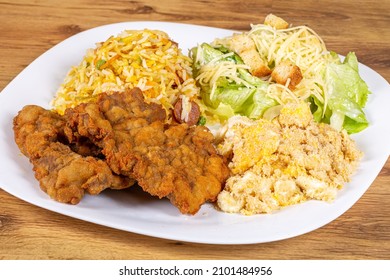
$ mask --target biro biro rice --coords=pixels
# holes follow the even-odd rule
[[[176,43],[163,31],[145,29],[143,30],[125,30],[117,36],[112,36],[104,42],[97,43],[95,48],[89,49],[80,64],[71,68],[52,103],[55,110],[62,114],[66,108],[88,101],[95,100],[100,93],[118,91],[139,87],[143,92],[146,100],[155,102],[162,105],[168,111],[180,95],[185,96],[191,99],[198,95],[199,91],[192,76],[191,59],[183,54]]]

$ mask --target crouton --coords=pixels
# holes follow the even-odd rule
[[[275,28],[276,29],[285,29],[289,27],[289,26],[288,22],[287,22],[281,18],[276,16],[272,14],[268,14],[265,19],[264,22],[265,25],[268,25]]]
[[[273,70],[271,76],[273,80],[277,83],[284,85],[289,81],[288,87],[290,90],[294,90],[297,85],[299,84],[303,77],[300,68],[296,65],[289,61],[281,61]]]
[[[255,76],[259,77],[263,77],[267,76],[272,72],[268,66],[261,57],[259,53],[256,48],[254,41],[246,34],[234,34],[228,44],[228,48],[235,52],[240,56],[244,63],[250,67],[250,73]]]

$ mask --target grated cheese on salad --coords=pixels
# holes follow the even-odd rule
[[[247,116],[252,119],[258,119],[265,116],[276,116],[280,106],[291,102],[304,101],[311,104],[311,109],[314,119],[318,122],[328,123],[337,130],[345,129],[349,134],[358,132],[368,127],[368,121],[363,110],[370,92],[367,85],[360,77],[358,63],[355,53],[350,51],[343,62],[336,53],[329,51],[321,37],[312,29],[307,26],[300,26],[292,27],[279,17],[267,17],[264,24],[251,25],[251,29],[247,32],[237,33],[227,37],[216,39],[210,43],[203,43],[190,50],[194,63],[194,76],[200,86],[202,99],[207,106],[207,110],[215,121],[223,122],[235,115]]]
[[[268,90],[267,94],[276,99],[281,103],[285,103],[291,100],[292,98],[304,100],[313,95],[322,103],[327,104],[327,92],[324,92],[325,84],[324,77],[317,74],[331,61],[337,60],[328,51],[325,44],[320,36],[312,29],[307,26],[300,26],[283,29],[276,29],[271,26],[263,24],[252,25],[249,35],[254,41],[261,56],[265,58],[269,64],[278,65],[284,61],[292,61],[299,67],[303,75],[303,79],[297,86],[293,93],[288,89],[288,84],[282,85],[275,83],[271,84]]]

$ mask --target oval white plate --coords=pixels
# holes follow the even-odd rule
[[[385,163],[390,153],[390,127],[387,123],[390,119],[390,85],[378,73],[363,65],[359,65],[362,76],[373,93],[370,97],[366,109],[367,117],[371,124],[365,131],[353,136],[365,156],[351,183],[347,184],[333,203],[311,201],[267,215],[246,216],[219,212],[210,204],[205,204],[195,216],[181,215],[178,210],[165,199],[159,200],[135,189],[130,189],[123,191],[106,191],[97,196],[86,196],[79,204],[74,206],[59,203],[52,200],[40,190],[38,183],[35,179],[28,159],[21,155],[13,139],[12,119],[25,104],[36,104],[48,108],[50,102],[69,69],[80,62],[88,49],[95,47],[95,42],[104,41],[111,35],[116,35],[126,29],[158,29],[167,32],[174,41],[178,42],[185,55],[191,47],[203,42],[210,42],[216,38],[230,35],[234,31],[200,26],[162,22],[126,22],[103,26],[82,32],[58,44],[39,57],[19,74],[0,94],[0,152],[1,156],[0,167],[0,187],[9,193],[23,200],[43,208],[76,218],[118,229],[151,236],[181,241],[215,244],[248,244],[274,241],[293,237],[316,229],[332,221],[344,213],[360,198],[373,182]]]

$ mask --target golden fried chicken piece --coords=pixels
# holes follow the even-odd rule
[[[222,188],[222,184],[228,176],[229,172],[222,158],[216,154],[215,148],[211,145],[214,136],[204,127],[193,127],[189,128],[185,123],[181,125],[172,126],[165,130],[161,127],[158,132],[150,130],[143,131],[137,140],[147,139],[155,135],[161,140],[161,146],[154,146],[146,147],[148,152],[139,154],[140,158],[137,162],[133,169],[132,176],[137,179],[140,186],[146,191],[152,194],[160,197],[167,196],[174,205],[179,208],[182,213],[195,214],[203,203],[207,201],[214,201]]]
[[[165,125],[165,112],[161,106],[153,103],[148,104],[144,101],[142,93],[138,88],[124,93],[102,94],[96,103],[90,103],[81,105],[66,111],[65,115],[69,117],[68,126],[74,133],[88,138],[101,148],[106,160],[113,171],[136,179],[143,190],[159,198],[166,197],[184,214],[195,214],[206,201],[215,201],[229,172],[224,158],[218,155],[213,145],[213,135],[204,127],[190,127],[185,123],[178,125]]]
[[[85,192],[92,194],[97,194],[109,187],[115,189],[120,189],[128,187],[134,183],[134,180],[113,174],[111,170],[103,160],[90,156],[83,156],[73,151],[71,146],[85,154],[97,152],[95,148],[90,148],[83,143],[79,145],[76,143],[68,144],[63,129],[65,126],[65,122],[62,116],[34,105],[29,105],[24,107],[14,119],[14,126],[15,140],[22,153],[29,158],[32,164],[35,175],[40,184],[41,189],[47,193],[50,197],[60,202],[66,203],[77,204],[82,198]]]
[[[84,103],[65,111],[65,117],[67,120],[67,125],[65,132],[68,138],[74,137],[71,141],[81,138],[87,138],[100,148],[108,164],[115,173],[130,176],[133,166],[138,159],[134,155],[131,143],[133,138],[137,141],[145,130],[153,130],[153,126],[163,126],[166,118],[165,110],[159,105],[155,103],[148,104],[144,100],[142,92],[138,88],[132,91],[129,91],[123,94],[117,93],[109,95],[103,93],[101,97],[96,102]],[[150,134],[151,137],[142,139],[143,145],[162,145],[158,136]]]

